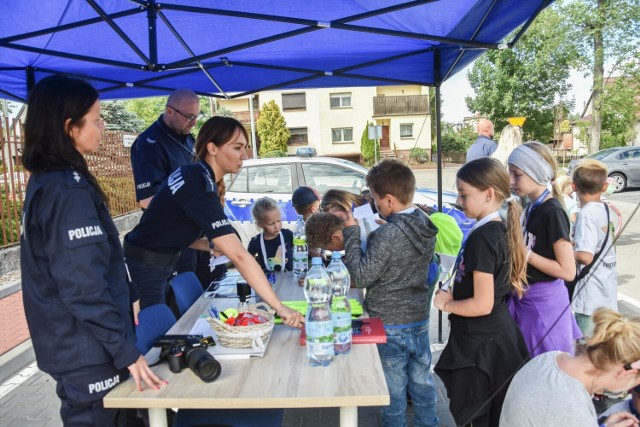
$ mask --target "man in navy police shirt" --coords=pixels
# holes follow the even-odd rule
[[[162,183],[174,170],[183,165],[194,163],[195,159],[194,145],[195,141],[190,132],[196,124],[201,115],[199,99],[193,91],[186,89],[178,89],[169,96],[164,113],[151,126],[138,136],[131,148],[131,160],[135,183],[136,197],[142,208],[146,209]]]

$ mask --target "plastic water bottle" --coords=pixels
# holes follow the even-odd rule
[[[305,277],[308,269],[308,248],[306,242],[306,238],[305,223],[302,215],[299,215],[293,230],[293,273],[296,278],[300,279]]]
[[[328,366],[334,358],[333,329],[333,325],[329,303],[331,296],[331,280],[324,268],[320,257],[314,257],[312,260],[312,266],[309,270],[305,278],[304,293],[308,303],[308,307],[305,326],[307,355],[312,366]]]
[[[335,251],[332,255],[332,260],[327,268],[327,272],[331,280],[332,291],[332,295],[330,307],[333,325],[334,341],[334,351],[335,355],[346,354],[350,353],[352,342],[352,332],[351,309],[347,294],[348,294],[350,286],[350,275],[348,270],[341,260],[342,257],[340,252]]]

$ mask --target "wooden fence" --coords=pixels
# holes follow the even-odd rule
[[[24,201],[29,174],[21,164],[23,127],[21,122],[0,117],[0,222],[1,226],[0,247],[11,245],[19,242],[22,205]],[[109,199],[110,211],[113,217],[139,209],[135,197],[133,176],[130,163],[130,149],[123,145],[123,133],[116,131],[104,131],[100,147],[96,152],[86,157],[89,168],[96,177]]]

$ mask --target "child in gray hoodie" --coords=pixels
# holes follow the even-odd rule
[[[342,232],[345,245],[345,264],[358,287],[367,289],[364,305],[370,316],[382,318],[387,336],[387,344],[377,344],[390,396],[390,405],[382,408],[382,425],[392,427],[405,426],[406,393],[408,389],[414,408],[414,426],[437,426],[439,422],[435,409],[435,382],[430,370],[431,357],[429,337],[429,292],[427,283],[428,267],[434,251],[437,229],[423,212],[412,204],[416,183],[415,178],[410,168],[395,160],[385,160],[370,170],[367,176],[367,182],[378,213],[388,221],[368,235],[366,252],[361,249],[360,230],[356,220],[349,214]]]

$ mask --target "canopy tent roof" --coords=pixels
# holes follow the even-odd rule
[[[233,98],[264,90],[324,87],[378,86],[411,84],[437,86],[489,49],[510,47],[542,9],[553,0],[421,0],[409,1],[387,0],[166,0],[24,0],[1,3],[0,8],[0,97],[25,102],[30,86],[47,75],[61,72],[88,78],[100,92],[101,99],[128,98],[164,95],[176,88],[187,87],[203,95]],[[500,44],[509,33],[524,23],[520,32],[513,40]]]

